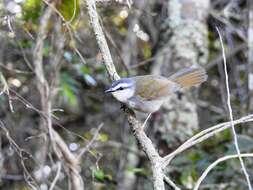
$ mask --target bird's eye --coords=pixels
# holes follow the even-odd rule
[[[119,88],[117,89],[119,90],[123,90],[125,88],[121,87]]]

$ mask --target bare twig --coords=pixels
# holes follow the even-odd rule
[[[245,43],[241,43],[243,44],[240,44],[236,46],[230,51],[226,54],[226,58],[228,59],[232,57],[236,54],[241,51],[245,51],[243,50],[247,49],[247,44]],[[210,69],[215,66],[223,60],[223,56],[224,55],[220,54],[218,56],[209,62],[208,63],[205,67],[206,69]]]
[[[196,184],[193,190],[198,190],[201,183],[212,169],[217,165],[222,162],[228,160],[228,159],[239,158],[239,155],[237,154],[235,155],[231,155],[225,156],[221,158],[218,159],[210,165],[208,167],[202,174],[201,176],[196,183]],[[253,153],[248,153],[246,154],[240,154],[241,157],[253,157]]]
[[[1,72],[0,73],[0,83],[4,84],[3,85],[3,88],[1,92],[0,90],[0,95],[2,95],[4,93],[7,95],[9,104],[9,109],[10,107],[11,112],[15,112],[14,111],[12,103],[12,98],[11,98],[8,84],[5,78]]]
[[[67,145],[58,133],[53,129],[52,124],[52,101],[54,97],[54,93],[50,89],[49,83],[45,77],[43,65],[43,54],[44,40],[46,39],[48,30],[47,29],[50,18],[52,16],[53,10],[51,7],[47,7],[45,11],[40,20],[40,26],[34,50],[33,55],[34,68],[37,80],[38,80],[37,87],[40,93],[41,101],[42,113],[46,114],[46,118],[41,117],[41,129],[49,133],[50,140],[52,144],[53,149],[59,160],[63,159],[66,163],[70,178],[71,185],[71,189],[76,190],[84,190],[84,185],[82,179],[79,173],[79,163],[75,155],[69,150]],[[58,74],[59,68],[57,68],[59,64],[62,53],[64,39],[59,38],[61,42],[57,43],[56,48],[56,53],[60,54],[56,56],[51,60],[53,61],[52,66],[54,70],[54,77],[51,76],[50,80],[55,81]],[[59,22],[56,26],[54,27],[59,27]]]
[[[227,103],[229,114],[230,119],[231,123],[231,127],[233,134],[235,147],[237,152],[238,157],[240,161],[241,166],[244,174],[246,178],[249,190],[251,190],[252,189],[250,179],[247,170],[246,170],[244,162],[241,156],[241,155],[238,143],[237,134],[234,125],[233,115],[231,106],[230,97],[230,92],[228,78],[227,67],[226,63],[225,50],[223,45],[223,41],[219,30],[217,26],[216,28],[217,32],[218,32],[222,49],[223,58],[224,60],[224,68],[226,84],[227,96]]]
[[[161,158],[158,153],[151,141],[147,136],[143,130],[142,128],[142,124],[136,119],[135,115],[132,110],[127,109],[126,112],[128,116],[128,121],[133,131],[136,138],[140,144],[142,148],[142,149],[146,154],[151,163],[151,167],[153,174],[153,186],[155,190],[163,190],[165,189],[163,180],[164,176],[161,165]],[[104,64],[111,79],[112,80],[116,80],[120,78],[116,71],[110,52],[109,48],[106,41],[103,31],[99,23],[99,17],[96,8],[95,0],[89,0],[85,1],[87,2],[88,11],[91,22],[92,27],[96,36],[96,38],[98,45],[103,57],[104,63]]]
[[[79,155],[78,153],[77,159],[81,160],[80,159],[84,154],[85,152],[89,151],[89,150],[93,143],[97,140],[99,133],[99,132],[103,126],[104,124],[105,123],[101,123],[96,130],[95,135],[94,133],[93,137],[86,146],[81,149]]]
[[[24,162],[26,158],[25,159],[24,154],[29,155],[29,158],[33,158],[33,156],[29,153],[23,149],[19,147],[19,146],[12,138],[8,130],[4,125],[4,124],[0,119],[0,127],[5,133],[6,137],[8,140],[11,146],[18,155],[20,159],[20,161],[24,171],[24,178],[26,182],[30,187],[31,189],[35,190],[39,188],[39,187],[32,175],[27,168]]]
[[[62,165],[60,161],[58,161],[57,164],[57,172],[55,177],[52,183],[51,184],[50,188],[49,189],[49,190],[53,190],[55,185],[56,185],[57,182],[60,176]]]
[[[189,139],[184,143],[180,146],[174,151],[168,155],[163,158],[163,167],[166,167],[171,161],[174,157],[182,152],[195,145],[200,143],[209,138],[220,132],[224,131],[226,129],[230,128],[231,126],[230,122],[223,122],[225,123],[221,123],[212,127],[207,128],[207,129],[200,132]],[[234,120],[234,125],[250,122],[252,122],[253,120],[253,113],[252,115],[244,116],[237,120]]]
[[[94,2],[103,4],[106,3],[116,3],[122,5],[127,5],[130,9],[132,4],[133,4],[132,0],[97,0]]]
[[[253,3],[252,1],[248,1],[249,5],[249,16],[248,37],[248,66],[249,70],[248,77],[248,81],[249,97],[249,107],[250,111],[253,111]]]
[[[74,14],[73,12],[72,17],[69,21],[66,21],[64,17],[60,12],[53,4],[46,0],[43,0],[44,3],[50,7],[51,7],[52,10],[60,17],[63,22],[63,25],[65,25],[69,33],[70,37],[73,42],[75,41],[74,36],[72,30],[71,23],[73,20],[75,16],[76,12],[77,5],[76,4],[76,0],[75,0],[74,4],[75,8]],[[72,47],[81,60],[83,64],[86,64],[86,62],[84,58],[81,53],[75,45],[72,46],[74,47]]]
[[[181,190],[170,178],[165,175],[164,178],[165,182],[167,183],[172,187],[173,187],[174,190]]]

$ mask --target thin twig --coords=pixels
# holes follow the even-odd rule
[[[101,123],[98,127],[93,137],[85,147],[81,149],[79,155],[78,153],[77,159],[79,159],[83,156],[85,152],[89,151],[89,150],[93,143],[97,140],[99,133],[99,132],[103,126],[104,124],[105,123]]]
[[[220,163],[229,159],[238,158],[239,156],[238,154],[234,155],[231,155],[225,156],[221,158],[220,158],[214,162],[210,165],[208,167],[202,174],[201,176],[196,183],[196,184],[193,190],[198,190],[201,183],[206,177],[211,170],[217,165]],[[240,154],[240,158],[241,157],[253,157],[253,153],[249,153],[245,154]]]
[[[231,105],[230,96],[230,92],[228,78],[227,66],[226,62],[225,51],[223,44],[222,36],[221,35],[218,27],[216,27],[216,29],[219,35],[220,43],[221,43],[222,51],[224,62],[224,68],[226,84],[227,96],[227,104],[229,112],[229,115],[231,123],[231,127],[233,134],[235,147],[238,155],[243,172],[246,178],[249,190],[251,190],[252,189],[250,180],[249,175],[245,167],[244,161],[243,160],[241,156],[240,150],[239,148],[237,134],[234,125],[233,115]]]
[[[49,190],[53,190],[55,185],[56,185],[57,182],[60,176],[62,165],[60,161],[58,161],[57,164],[57,172],[55,177],[52,183],[51,184],[50,188],[49,189]]]
[[[164,179],[166,183],[167,183],[175,190],[181,190],[170,178],[165,175],[164,174]]]
[[[149,113],[142,126],[142,129],[145,129],[147,123],[152,114],[153,113]]]
[[[13,139],[10,134],[8,130],[5,126],[3,122],[0,119],[0,127],[5,133],[6,137],[8,140],[11,146],[18,155],[20,159],[20,161],[24,171],[24,178],[26,182],[30,187],[31,189],[36,190],[40,187],[39,186],[36,181],[33,177],[32,175],[27,168],[24,161],[25,161],[24,153],[29,156],[29,158],[33,159],[33,161],[35,161],[32,155],[25,150],[19,147],[18,145]]]
[[[184,143],[181,145],[174,151],[163,158],[164,162],[163,165],[164,169],[171,161],[174,157],[184,151],[197,144],[198,144],[211,137],[218,133],[219,133],[231,127],[231,123],[229,122],[223,122],[225,123],[221,123],[212,127],[210,127],[200,132],[189,139]],[[234,125],[236,125],[253,121],[253,114],[246,116],[244,116],[237,120],[234,120]]]
[[[249,111],[253,111],[253,3],[252,1],[248,1],[249,11],[249,15],[248,22],[249,20],[248,29],[248,81],[249,99]]]

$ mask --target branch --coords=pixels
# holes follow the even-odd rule
[[[88,12],[93,30],[95,34],[97,42],[103,58],[104,64],[111,80],[117,80],[120,78],[116,71],[115,66],[114,66],[110,51],[106,41],[105,36],[103,32],[102,28],[99,22],[99,18],[96,8],[95,0],[86,0],[87,4]]]
[[[169,183],[167,184],[174,188],[174,190],[181,190],[169,177],[165,176],[164,177],[164,181],[167,183]]]
[[[77,159],[81,160],[80,159],[84,154],[85,152],[86,154],[87,150],[88,152],[91,146],[94,142],[96,140],[97,140],[99,133],[99,132],[103,126],[104,124],[105,123],[101,123],[96,130],[95,135],[94,133],[93,137],[86,146],[79,151],[80,152],[77,156]]]
[[[94,2],[103,4],[107,3],[111,3],[109,4],[114,3],[116,3],[122,5],[126,6],[124,5],[127,5],[130,9],[132,4],[133,4],[132,0],[97,0]]]
[[[253,3],[252,1],[248,1],[249,7],[249,15],[248,22],[249,20],[248,31],[248,69],[249,67],[248,76],[248,81],[249,99],[249,111],[253,111],[253,77]]]
[[[233,133],[234,143],[238,157],[240,161],[241,166],[244,174],[246,178],[249,190],[251,190],[252,189],[250,180],[249,175],[245,167],[245,165],[243,159],[242,159],[239,147],[238,142],[237,134],[234,126],[234,122],[232,110],[231,105],[230,96],[230,92],[228,78],[227,67],[225,55],[225,50],[223,45],[223,41],[219,30],[217,26],[216,29],[218,33],[219,36],[222,49],[222,53],[224,62],[224,68],[226,84],[227,96],[227,103],[229,114],[230,119],[231,123],[231,128]]]
[[[153,186],[155,190],[163,190],[165,189],[163,180],[164,176],[161,165],[161,160],[162,160],[154,146],[143,130],[142,125],[136,118],[134,113],[132,110],[126,109],[129,124],[137,140],[140,144],[142,149],[146,154],[151,164],[151,167],[153,175]],[[86,0],[87,4],[88,12],[93,30],[95,34],[96,38],[100,51],[101,51],[104,62],[104,64],[111,79],[112,80],[116,80],[120,78],[116,71],[105,37],[102,29],[99,22],[99,17],[96,8],[95,0]]]
[[[57,163],[57,172],[55,177],[51,185],[49,190],[53,190],[60,176],[61,172],[62,165],[60,161],[58,162]]]
[[[201,183],[212,169],[217,165],[222,162],[227,160],[229,159],[236,158],[240,157],[239,156],[237,153],[236,155],[231,155],[225,156],[221,158],[220,158],[214,162],[210,165],[208,167],[202,174],[201,176],[196,183],[196,184],[193,190],[198,190]],[[240,156],[243,157],[253,157],[253,153],[249,153],[245,154],[241,154]]]
[[[223,131],[231,127],[230,122],[223,122],[225,123],[221,123],[212,127],[207,128],[207,129],[200,132],[192,137],[180,146],[174,151],[163,158],[163,167],[165,168],[171,161],[174,157],[184,151],[193,146],[202,142],[218,133]],[[253,114],[246,116],[244,116],[237,120],[234,120],[234,125],[236,125],[253,121]]]
[[[58,133],[53,129],[52,122],[52,102],[54,95],[51,90],[48,82],[45,76],[43,66],[43,56],[44,40],[46,39],[48,31],[47,27],[51,17],[53,13],[53,9],[51,7],[47,7],[44,13],[41,17],[40,22],[39,32],[37,37],[35,46],[33,54],[33,58],[35,74],[38,81],[37,83],[37,87],[40,93],[42,112],[45,114],[46,118],[41,115],[41,119],[40,124],[41,129],[49,133],[49,136],[54,152],[60,161],[63,159],[66,163],[66,165],[70,175],[71,189],[76,190],[83,190],[84,188],[82,179],[79,173],[79,164],[78,160],[74,154],[69,150],[67,145]],[[56,69],[56,68],[60,61],[62,54],[62,50],[64,46],[64,43],[57,43],[56,48],[56,54],[53,60],[54,74],[49,80],[54,81],[53,79],[58,76],[57,73],[60,70]],[[55,26],[58,31],[61,27],[57,28],[59,25],[56,24]]]

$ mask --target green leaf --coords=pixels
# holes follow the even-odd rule
[[[91,168],[92,172],[92,176],[96,179],[100,181],[104,181],[105,180],[105,176],[106,176],[104,172],[102,171],[104,170],[94,168],[94,167]]]
[[[105,172],[101,169],[97,169],[94,167],[92,167],[90,168],[92,172],[92,176],[97,180],[101,182],[104,182],[105,180],[108,181],[112,181],[113,178],[112,177],[110,174],[105,174]]]
[[[42,9],[42,2],[44,1],[38,0],[26,0],[23,4],[22,8],[23,12],[24,19],[28,21],[28,20],[37,21],[40,16]]]
[[[63,96],[67,99],[68,103],[72,106],[76,106],[77,104],[77,99],[75,93],[76,92],[77,92],[78,87],[78,83],[66,73],[62,73],[61,78],[61,92]]]
[[[100,133],[99,135],[99,139],[101,142],[105,142],[108,141],[109,137],[108,138],[108,134],[104,133]]]
[[[90,74],[91,72],[89,68],[90,67],[85,66],[81,66],[81,68],[80,69],[83,74]]]
[[[126,171],[132,173],[141,175],[146,176],[147,176],[147,171],[143,168],[128,167]]]
[[[66,21],[74,20],[78,16],[80,9],[80,4],[79,0],[62,0],[60,4],[59,4],[57,8],[62,15]]]
[[[111,181],[112,181],[112,176],[110,174],[106,174],[105,177],[106,180]]]
[[[73,92],[69,86],[65,84],[63,86],[63,92],[65,96],[65,98],[66,96],[69,102],[72,106],[76,106],[77,104],[77,100]]]

